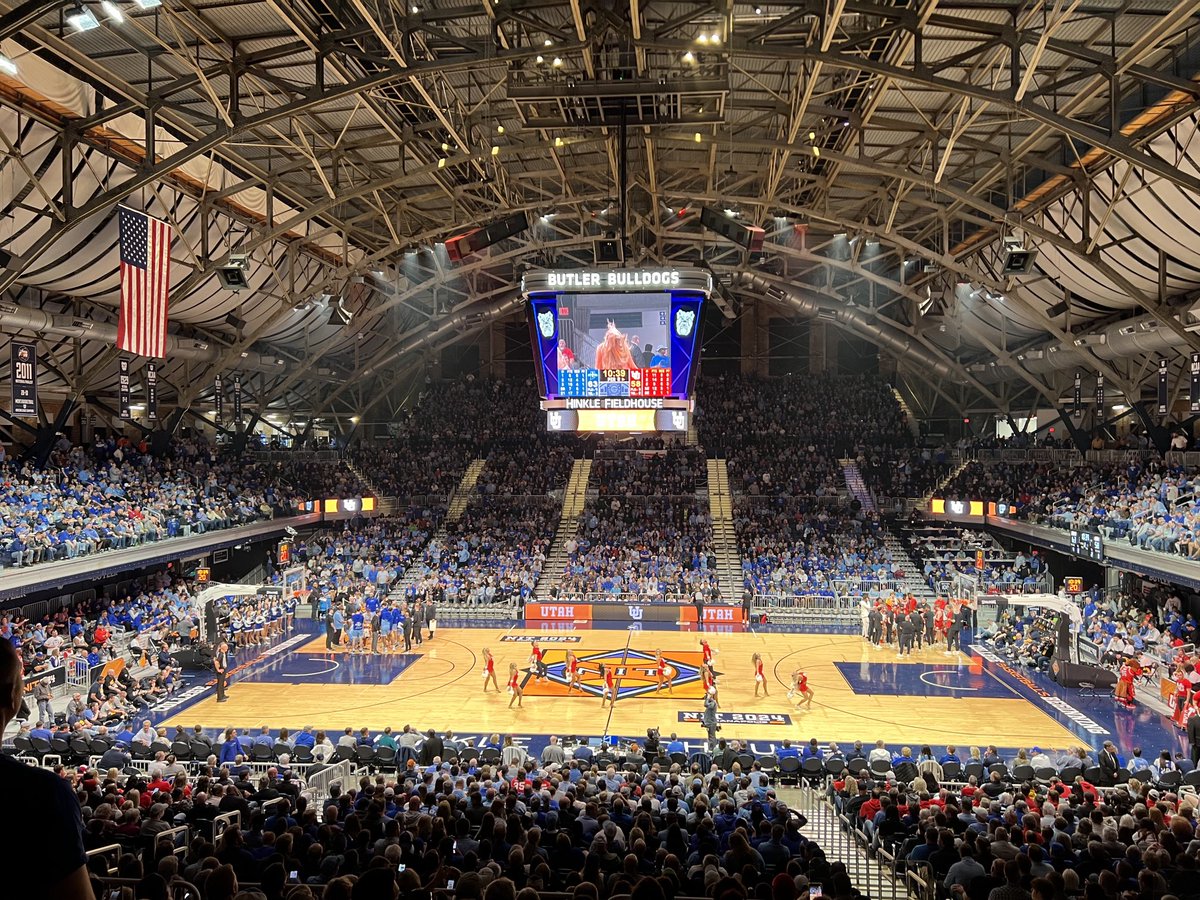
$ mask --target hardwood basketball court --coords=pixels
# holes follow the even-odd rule
[[[295,729],[308,725],[338,734],[346,727],[451,729],[458,735],[499,733],[639,736],[650,726],[696,738],[704,733],[697,721],[681,721],[681,714],[701,711],[699,635],[693,632],[601,630],[539,632],[490,628],[443,628],[411,654],[353,655],[326,651],[324,636],[293,638],[291,648],[255,659],[233,675],[227,702],[219,705],[211,695],[165,720],[165,724]],[[723,726],[722,736],[776,742],[785,738],[849,744],[856,740],[935,746],[1064,747],[1092,743],[1012,678],[981,659],[930,647],[901,661],[892,648],[875,649],[855,633],[708,633],[715,655],[721,711],[738,717]],[[600,661],[615,664],[623,674],[615,711],[602,706],[596,681]],[[582,659],[590,693],[566,695],[565,680],[559,674],[568,647]],[[798,708],[786,697],[790,675],[798,667],[804,668],[816,696],[811,710]],[[655,693],[650,666],[658,649],[679,672],[673,694]],[[530,637],[540,638],[552,677],[542,685],[529,676]],[[526,692],[523,707],[509,709],[505,685],[510,661],[519,665]],[[483,647],[492,649],[502,693],[483,692]],[[751,658],[755,651],[763,655],[769,696],[755,698]]]

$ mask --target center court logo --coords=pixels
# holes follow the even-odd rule
[[[619,649],[577,653],[581,674],[581,687],[585,696],[601,697],[605,681],[600,676],[600,663],[613,669],[617,678],[617,700],[634,697],[659,697],[664,699],[703,700],[703,690],[700,677],[701,655],[699,651],[677,651],[664,654],[664,661],[676,672],[672,694],[664,690],[656,694],[657,678],[657,663],[654,654],[641,651]],[[538,682],[527,672],[523,685],[526,696],[566,697],[569,680],[566,675],[566,649],[547,649],[543,657],[547,670],[547,682]],[[572,691],[571,696],[578,696],[578,687]]]

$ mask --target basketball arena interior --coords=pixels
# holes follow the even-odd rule
[[[1200,0],[0,0],[0,489],[0,895],[59,900],[1200,900]]]

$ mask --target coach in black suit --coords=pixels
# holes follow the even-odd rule
[[[1191,758],[1194,765],[1200,767],[1200,713],[1192,715],[1187,721],[1187,734],[1189,742]]]
[[[1098,765],[1101,771],[1100,786],[1115,786],[1119,765],[1117,759],[1115,745],[1110,741],[1105,741],[1097,759]]]

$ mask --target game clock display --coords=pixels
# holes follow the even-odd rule
[[[671,370],[667,368],[610,368],[602,369],[588,368],[584,369],[568,369],[559,371],[559,396],[567,397],[669,397],[671,388]]]

